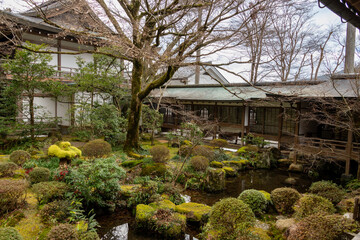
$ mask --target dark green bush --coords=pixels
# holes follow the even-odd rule
[[[309,192],[323,197],[329,199],[332,203],[336,204],[340,202],[343,198],[345,196],[346,192],[337,185],[337,184],[330,181],[319,181],[311,184],[310,189],[309,187]]]
[[[202,156],[195,156],[191,158],[190,163],[193,168],[197,171],[202,171],[206,170],[209,165],[209,161],[206,157]]]
[[[33,191],[36,195],[38,202],[42,204],[58,199],[62,199],[67,191],[67,187],[66,183],[62,182],[53,181],[49,182],[41,182],[33,185],[32,188]]]
[[[10,154],[10,161],[16,163],[16,164],[21,166],[23,164],[31,158],[31,156],[28,152],[21,150],[16,150]]]
[[[87,232],[83,233],[79,236],[79,240],[100,240],[100,238],[96,232],[94,231],[90,231],[92,232]]]
[[[96,159],[92,161],[82,163],[78,168],[73,168],[67,178],[67,182],[70,189],[78,197],[84,200],[85,206],[92,205],[103,207],[113,207],[120,191],[120,186],[119,182],[125,175],[125,170],[119,166],[115,158],[107,158],[105,159]]]
[[[192,155],[199,156],[203,156],[210,160],[210,161],[214,159],[214,154],[215,156],[214,150],[209,146],[197,145],[199,146],[195,146],[192,150]]]
[[[243,228],[244,225],[250,224],[254,223],[255,219],[254,214],[247,204],[240,200],[235,198],[227,198],[221,200],[213,205],[210,213],[209,222],[210,228],[216,231],[221,232],[220,239],[227,235],[229,236],[236,234],[238,228]]]
[[[228,144],[227,140],[223,139],[214,139],[209,143],[212,145],[216,147],[223,148],[227,146],[228,146]]]
[[[12,177],[14,174],[14,172],[17,168],[18,170],[18,165],[13,162],[0,162],[0,177]]]
[[[157,163],[163,163],[167,162],[170,158],[170,153],[169,149],[166,146],[160,145],[156,146],[155,146],[150,149],[150,152],[153,158],[153,161]]]
[[[356,190],[360,188],[360,180],[356,179],[354,179],[350,181],[346,184],[346,188],[351,191],[352,191]]]
[[[64,201],[60,200],[61,201],[55,201],[47,204],[43,206],[43,207],[40,211],[40,216],[42,220],[43,223],[47,224],[56,223],[54,222],[61,223],[65,223],[70,214],[69,208],[71,204],[72,203],[68,201]]]
[[[307,240],[311,239],[322,240],[332,240],[339,239],[341,234],[347,231],[359,230],[359,225],[353,221],[355,220],[345,218],[340,215],[325,215],[321,213],[317,213],[309,216],[303,219],[294,226],[289,229],[289,235],[287,240]]]
[[[303,218],[313,214],[318,213],[331,214],[335,212],[335,209],[332,203],[327,199],[320,196],[315,195],[311,194],[306,194],[299,199],[294,206],[295,213],[295,217],[299,218]]]
[[[257,190],[253,189],[249,189],[244,191],[239,195],[238,199],[242,200],[245,203],[249,205],[249,206],[255,214],[261,214],[266,210],[267,206],[267,201],[264,195],[264,194]]]
[[[183,157],[190,156],[191,154],[191,148],[192,150],[191,146],[187,145],[182,145],[179,149],[179,150],[178,154]]]
[[[111,145],[107,142],[101,139],[95,139],[97,140],[90,141],[83,146],[83,155],[89,157],[104,157],[108,156],[111,152],[112,150]]]
[[[48,239],[49,240],[77,240],[78,238],[77,233],[73,226],[69,224],[60,224],[51,228],[51,229],[47,237]]]
[[[33,184],[49,181],[50,175],[51,175],[51,171],[47,168],[41,167],[35,167],[29,174],[30,178],[30,182]]]
[[[23,239],[16,229],[11,227],[0,227],[0,240],[21,240]]]
[[[284,187],[285,188],[278,188],[274,189],[271,193],[271,199],[277,211],[282,214],[288,214],[293,212],[293,206],[298,199],[300,199],[301,195],[299,193],[296,189]]]
[[[13,210],[17,208],[20,204],[24,203],[25,199],[23,198],[22,198],[26,191],[26,189],[28,185],[26,181],[24,180],[23,180],[22,180],[0,179],[0,215]]]

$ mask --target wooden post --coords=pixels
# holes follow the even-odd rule
[[[350,165],[352,150],[353,131],[352,130],[350,126],[350,129],[348,131],[348,135],[346,149],[346,161],[345,170],[345,174],[348,175],[350,174]]]
[[[263,108],[263,117],[262,121],[263,119],[262,128],[262,133],[264,136],[265,131],[265,127],[266,113],[266,108]]]
[[[278,117],[279,124],[278,125],[278,148],[280,151],[281,145],[282,131],[283,125],[284,113],[284,109],[282,105],[282,103],[281,103],[279,116]]]
[[[346,41],[345,54],[345,61],[344,72],[347,73],[354,73],[354,63],[355,47],[356,29],[351,23],[347,23]]]
[[[59,69],[57,69],[59,72],[59,77],[61,77],[61,63],[62,65],[61,60],[61,53],[60,55],[61,49],[61,41],[59,38],[57,41],[57,52],[58,50],[57,59],[58,64],[57,68]]]
[[[243,105],[242,112],[241,127],[242,127],[241,134],[241,146],[244,146],[244,142],[245,130],[245,121],[246,107],[247,106]]]
[[[353,218],[355,221],[359,221],[360,219],[360,210],[359,206],[360,202],[360,198],[356,197],[355,199],[354,210],[353,214]]]
[[[218,120],[218,109],[217,102],[215,102],[214,111],[214,121],[217,122]],[[218,130],[218,125],[216,125],[214,129],[214,132],[213,139],[216,139]]]
[[[301,104],[299,101],[297,104],[296,110],[297,108],[296,117],[295,127],[294,134],[294,142],[295,146],[299,144],[299,135],[300,125],[301,109]]]

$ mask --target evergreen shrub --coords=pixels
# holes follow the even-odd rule
[[[271,193],[271,199],[277,211],[282,214],[288,214],[293,212],[293,206],[297,200],[302,196],[300,194],[296,189],[285,187],[281,188],[278,188],[274,189]]]
[[[209,161],[206,157],[202,156],[195,156],[191,158],[190,163],[193,168],[197,171],[202,171],[206,170],[209,165]]]
[[[332,203],[336,204],[340,202],[343,198],[345,196],[346,192],[335,183],[334,183],[330,181],[319,181],[311,184],[310,189],[309,187],[309,192],[323,197],[329,199]]]
[[[10,154],[10,161],[16,163],[16,164],[21,166],[23,164],[31,158],[31,156],[28,152],[21,150],[16,150]]]
[[[157,163],[163,163],[167,162],[170,158],[170,153],[169,149],[166,146],[160,145],[156,146],[155,146],[150,149],[150,152],[153,158],[153,161]]]
[[[97,140],[90,141],[83,146],[83,155],[89,157],[94,157],[94,158],[98,157],[102,157],[107,156],[111,153],[112,149],[110,144],[107,142],[101,139],[95,139]]]
[[[29,174],[30,178],[30,182],[33,184],[49,181],[50,175],[51,175],[51,171],[47,168],[41,167],[35,167]]]

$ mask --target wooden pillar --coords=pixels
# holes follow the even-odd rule
[[[263,110],[263,116],[262,131],[263,136],[265,132],[265,127],[266,113],[266,108],[262,108]]]
[[[283,125],[284,113],[284,109],[282,105],[282,104],[281,102],[280,112],[278,118],[278,149],[282,148],[281,147],[281,141],[283,130],[282,132]]]
[[[61,49],[61,41],[59,38],[57,41],[57,52],[58,50],[57,59],[57,69],[59,72],[59,78],[61,75],[61,53],[60,55]]]
[[[217,122],[218,122],[218,107],[217,102],[215,102],[214,111],[214,121]],[[216,139],[218,130],[218,124],[217,124],[214,129],[214,132],[213,139]]]
[[[299,144],[299,135],[300,125],[301,109],[301,104],[299,101],[297,104],[296,110],[297,108],[296,115],[295,127],[294,134],[294,144],[295,146]]]
[[[246,107],[247,106],[243,105],[242,112],[241,127],[242,127],[241,134],[241,146],[244,146],[245,129],[245,121],[246,111]]]
[[[354,61],[355,49],[356,29],[351,23],[347,23],[346,41],[345,52],[345,61],[344,72],[347,73],[354,73]]]
[[[346,148],[346,161],[345,170],[345,174],[348,175],[350,174],[350,163],[351,159],[352,149],[353,132],[351,126],[350,129],[348,131],[347,143]]]

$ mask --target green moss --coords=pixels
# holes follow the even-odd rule
[[[236,170],[231,167],[223,167],[222,169],[224,170],[227,177],[233,177],[237,175],[237,174]]]
[[[270,240],[272,239],[267,233],[264,229],[259,228],[255,227],[251,228],[250,227],[250,231],[257,237],[262,240]]]
[[[71,146],[70,142],[60,142],[60,143],[52,145],[48,148],[48,155],[57,157],[61,159],[61,158],[72,159],[76,157],[80,157],[82,154],[81,150],[78,149],[78,148]]]
[[[130,197],[132,193],[135,193],[140,187],[141,189],[141,184],[133,184],[129,185],[120,185],[120,194],[127,197]]]
[[[209,214],[211,210],[211,207],[204,204],[202,204],[190,202],[191,203],[184,203],[176,206],[176,212],[182,213],[187,215],[188,220],[192,221],[196,221],[198,222],[203,221],[207,219]]]
[[[140,204],[136,206],[136,214],[135,218],[137,223],[138,224],[142,225],[147,223],[153,214],[154,214],[155,210],[154,208],[148,205]]]
[[[245,166],[250,162],[247,160],[242,160],[234,161],[236,160],[233,160],[229,161],[223,161],[223,164],[228,167],[231,167],[237,170],[243,170],[247,167]]]
[[[210,167],[217,168],[222,168],[223,167],[223,163],[221,162],[216,161],[212,161],[211,163],[210,161]]]
[[[143,166],[142,170],[140,175],[143,176],[147,176],[154,175],[159,177],[163,177],[165,174],[167,170],[166,169],[166,165],[163,163],[152,163],[154,164],[150,164]]]
[[[271,202],[271,194],[263,190],[259,190],[259,192],[261,192],[264,196],[268,202]]]
[[[170,209],[175,211],[175,204],[169,200],[166,199],[161,201],[151,203],[148,205],[157,210],[158,209]]]
[[[298,200],[294,206],[295,214],[293,215],[297,218],[302,218],[318,213],[331,214],[335,212],[335,209],[332,203],[327,199],[323,197],[311,194],[305,194]]]
[[[225,189],[225,170],[222,168],[208,168],[206,175],[206,183],[205,187],[206,191],[211,192],[216,192],[221,191]]]
[[[125,161],[121,163],[121,166],[124,167],[131,168],[136,166],[144,162],[142,161],[144,160],[128,160],[130,161]]]

